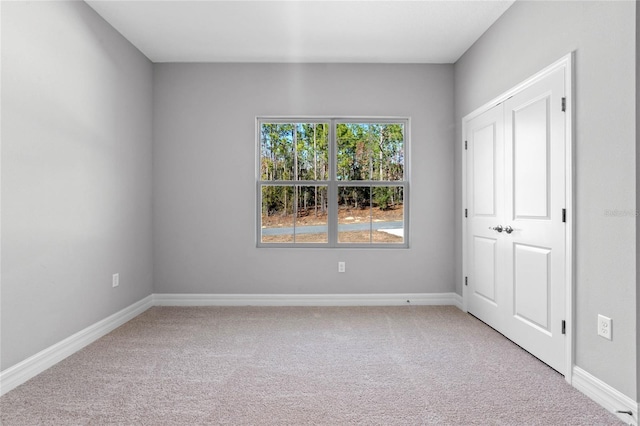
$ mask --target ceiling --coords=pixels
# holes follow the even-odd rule
[[[146,0],[84,0],[92,8],[150,59],[154,62],[268,62],[431,63],[453,63],[510,7],[514,0],[389,0],[385,1],[309,0],[288,1],[208,0],[191,1],[181,0],[150,1]]]

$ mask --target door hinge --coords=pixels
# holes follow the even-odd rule
[[[464,147],[465,150],[469,149],[468,148],[468,144],[467,140],[465,140]]]
[[[468,211],[465,207],[464,213],[464,217],[467,218],[468,216]]]
[[[468,286],[468,277],[465,276],[465,286]]]
[[[562,111],[565,112],[566,112],[566,97],[562,97],[561,103]]]
[[[562,222],[565,223],[566,223],[566,209],[563,208],[562,211]]]
[[[562,327],[561,325],[562,330],[561,330],[563,335],[566,334],[566,321],[564,320],[562,320]]]

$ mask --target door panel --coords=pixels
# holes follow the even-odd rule
[[[504,161],[504,136],[503,111],[501,107],[496,107],[467,124],[467,197],[468,215],[467,230],[469,237],[467,251],[469,269],[472,279],[469,285],[470,297],[468,303],[469,310],[489,321],[498,322],[501,307],[507,295],[497,287],[500,281],[498,265],[503,261],[499,258],[503,249],[499,247],[502,242],[497,238],[499,234],[491,228],[503,222],[504,188],[504,175],[502,171],[502,165]]]
[[[503,266],[507,277],[514,277],[503,284],[509,301],[514,301],[510,317],[503,328],[505,335],[558,371],[564,374],[566,342],[562,330],[562,322],[565,318],[565,225],[562,221],[562,210],[565,206],[565,114],[562,110],[562,98],[565,92],[564,83],[564,69],[558,69],[505,101],[505,215],[514,232],[505,237],[507,248]]]
[[[483,298],[495,305],[496,303],[496,289],[497,243],[496,239],[475,236],[473,245],[474,257],[476,262],[474,286],[473,288],[475,296]]]
[[[474,148],[472,151],[473,172],[473,192],[475,195],[473,199],[473,207],[474,215],[496,216],[495,199],[496,180],[495,177],[496,166],[495,162],[496,126],[494,121],[488,125],[473,132],[472,141]]]
[[[514,309],[514,316],[546,331],[549,329],[549,319],[550,255],[551,249],[518,244],[514,244],[514,261],[515,265],[514,290],[515,294]]]
[[[514,190],[515,205],[514,214],[516,218],[549,218],[549,135],[548,123],[550,94],[546,94],[542,97],[513,110],[511,120],[513,124],[513,158]]]

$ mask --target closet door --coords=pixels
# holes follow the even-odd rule
[[[547,74],[506,100],[466,123],[467,139],[466,161],[467,225],[465,244],[468,277],[467,310],[564,375],[566,344],[563,329],[565,310],[565,269],[567,265],[563,213],[565,198],[565,118],[563,108],[565,69],[561,68]]]
[[[469,283],[468,311],[503,333],[504,306],[507,302],[507,293],[504,288],[504,269],[500,267],[504,262],[505,241],[501,238],[502,226],[505,222],[504,209],[504,139],[503,108],[500,104],[467,123],[467,181],[466,185],[467,191],[467,251]]]
[[[562,105],[564,94],[564,69],[559,69],[505,101],[505,225],[513,228],[512,232],[501,236],[506,243],[505,257],[506,297],[509,301],[508,312],[507,336],[558,371],[564,373],[565,343],[563,332],[563,321],[565,317],[565,224],[562,219],[565,200],[565,116]]]

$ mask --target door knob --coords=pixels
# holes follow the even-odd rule
[[[511,234],[514,230],[511,226],[508,226],[504,229],[507,234]]]
[[[500,225],[498,225],[494,227],[490,227],[488,228],[498,232],[499,233],[501,233],[503,231],[503,227]]]

